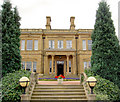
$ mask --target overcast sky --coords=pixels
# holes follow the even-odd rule
[[[102,0],[10,0],[13,5],[13,6],[17,6],[19,13],[19,14],[21,18],[21,28],[40,28],[45,29],[46,21],[46,16],[51,16],[51,28],[54,29],[69,29],[70,27],[70,18],[71,16],[75,16],[75,21],[76,29],[92,29],[94,28],[96,11],[98,7],[98,3]],[[120,1],[120,0],[106,0],[108,4],[109,6],[110,4],[110,10],[112,13],[112,19],[113,19],[116,30],[116,34],[118,34],[118,1]],[[0,0],[0,4],[2,4],[2,1],[4,0]]]

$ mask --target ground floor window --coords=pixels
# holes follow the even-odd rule
[[[22,61],[22,69],[27,70],[32,72],[36,72],[37,66],[37,62],[28,61],[30,62],[28,62]],[[33,69],[33,70],[32,71],[32,69]]]
[[[91,62],[89,60],[88,64],[89,62],[89,69],[91,66]]]
[[[23,60],[22,65],[22,69],[25,69],[25,62]]]
[[[71,61],[69,61],[69,73],[71,73]]]
[[[91,62],[90,61],[86,62],[88,61],[84,62],[84,70],[91,67]]]
[[[52,70],[52,61],[50,61],[49,67],[49,71],[51,74]]]
[[[32,63],[33,62],[26,62],[26,70],[31,71]]]
[[[37,62],[33,62],[33,72],[36,72]]]
[[[66,73],[67,71],[67,60],[66,62]]]

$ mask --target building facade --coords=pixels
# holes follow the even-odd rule
[[[21,29],[21,37],[20,35],[21,43],[21,47],[20,45],[22,60],[22,68],[30,71],[39,73],[40,76],[47,76],[47,77],[51,76],[53,77],[61,74],[67,77],[77,77],[82,72],[84,72],[84,69],[89,68],[91,65],[90,61],[91,57],[91,50],[92,42],[91,37],[92,29],[75,29],[75,25],[74,23],[75,17],[71,17],[70,20],[71,26],[70,24],[70,29],[51,29],[50,21],[51,23],[51,17],[47,16],[46,19],[46,29]]]

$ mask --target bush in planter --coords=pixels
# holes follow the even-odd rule
[[[94,89],[94,92],[96,95],[97,100],[113,100],[111,101],[115,100],[119,100],[120,98],[120,91],[119,87],[112,82],[103,78],[101,78],[101,77],[97,75],[97,76],[94,77],[97,79],[97,83]],[[89,69],[84,71],[86,72],[84,73],[86,73],[88,77],[93,76],[94,76],[93,72]]]
[[[62,77],[58,77],[58,79],[62,79]]]
[[[5,76],[2,78],[2,101],[5,102],[19,102],[20,100],[20,96],[22,93],[22,89],[20,85],[19,84],[19,79],[24,76],[25,76],[29,78],[30,74],[30,72],[29,71],[21,70],[19,71],[17,71],[13,73],[9,73]]]

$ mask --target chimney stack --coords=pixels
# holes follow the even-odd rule
[[[50,16],[46,16],[46,29],[51,29],[50,21],[51,23],[51,17]]]
[[[73,17],[70,17],[70,23],[71,21],[70,29],[73,30],[75,29],[75,24],[74,23],[75,17],[71,16]]]

